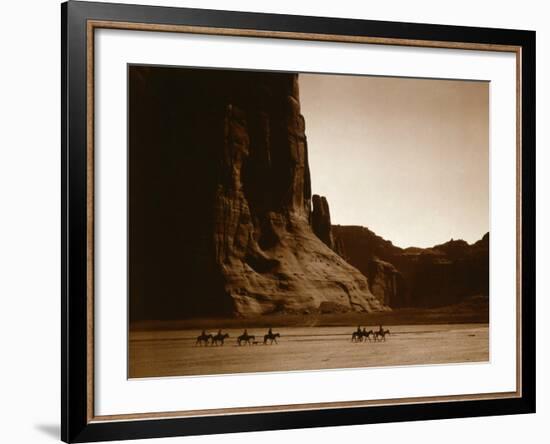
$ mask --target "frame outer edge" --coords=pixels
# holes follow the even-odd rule
[[[525,34],[522,47],[522,149],[522,199],[521,203],[522,219],[522,293],[523,297],[522,312],[522,383],[523,391],[522,396],[525,406],[525,411],[529,413],[536,413],[536,33],[528,30]]]
[[[62,15],[65,41],[62,50],[62,61],[66,79],[63,92],[66,98],[63,119],[66,126],[62,140],[64,140],[64,164],[62,170],[65,187],[63,201],[65,230],[64,235],[64,276],[62,302],[64,322],[62,334],[65,378],[62,382],[64,393],[62,412],[63,416],[62,439],[66,442],[77,442],[87,428],[87,382],[88,378],[87,359],[87,295],[86,291],[87,273],[86,193],[87,193],[86,172],[86,18],[100,5],[69,1],[62,5]]]
[[[61,295],[61,393],[61,439],[67,443],[69,433],[68,428],[68,401],[67,396],[69,391],[66,383],[68,373],[67,369],[68,361],[66,340],[68,336],[67,331],[67,324],[68,320],[67,311],[67,288],[66,284],[68,275],[67,268],[67,217],[67,184],[66,173],[67,151],[67,117],[68,119],[67,108],[68,89],[67,80],[67,2],[61,4],[60,12],[61,14],[61,67],[61,125],[60,129],[61,133],[61,175],[60,179],[61,191]]]
[[[69,1],[61,5],[62,135],[61,177],[62,199],[62,294],[62,382],[61,435],[64,442],[86,442],[102,440],[129,439],[297,428],[484,416],[535,412],[535,270],[534,266],[535,236],[535,32],[526,31],[388,22],[236,12]],[[305,32],[324,29],[325,24],[343,35],[361,35],[372,30],[372,35],[393,34],[405,39],[412,35],[429,40],[434,33],[443,40],[456,41],[458,34],[467,33],[463,40],[474,42],[495,42],[522,46],[522,163],[522,265],[523,273],[521,285],[524,298],[522,309],[522,398],[453,403],[399,405],[390,407],[369,407],[353,409],[306,410],[289,413],[252,414],[95,423],[89,423],[87,418],[86,303],[86,267],[86,163],[86,23],[88,18],[172,23],[187,23],[191,25],[218,27],[225,25],[246,29],[263,29],[278,28],[285,30],[304,27]]]

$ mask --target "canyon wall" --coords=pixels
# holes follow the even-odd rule
[[[173,319],[198,316],[249,316],[273,313],[313,313],[328,307],[333,311],[365,311],[386,310],[383,297],[372,292],[367,277],[332,250],[331,227],[326,199],[312,199],[305,122],[300,112],[298,78],[296,74],[168,68],[133,66],[129,69],[130,95],[129,243],[131,319]],[[313,225],[322,238],[314,235]]]
[[[396,273],[396,286],[386,285],[384,302],[394,308],[405,307],[418,307],[425,308],[438,307],[460,303],[471,297],[478,296],[489,298],[489,233],[485,234],[480,240],[470,245],[462,240],[454,240],[429,248],[399,248],[365,227],[336,225],[332,227],[334,241],[338,248],[339,254],[368,277],[371,291],[380,296],[380,290],[372,290],[377,281],[389,280],[384,273],[372,272],[381,268],[377,263],[381,261],[392,266]],[[392,275],[394,270],[386,267],[386,272]]]

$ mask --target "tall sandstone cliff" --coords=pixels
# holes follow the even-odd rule
[[[314,234],[312,225],[319,226],[330,244],[331,225],[325,223],[323,201],[314,200],[312,212],[308,151],[304,119],[300,112],[298,76],[294,74],[138,67],[130,67],[130,275],[131,319],[153,319],[227,315],[246,316],[281,312],[309,313],[328,308],[340,311],[370,311],[387,309],[382,300],[370,291],[367,278]]]

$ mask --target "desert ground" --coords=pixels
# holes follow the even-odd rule
[[[358,325],[341,326],[286,326],[278,328],[274,325],[273,332],[281,334],[277,344],[263,345],[263,336],[267,331],[266,327],[248,327],[248,334],[255,335],[256,344],[238,346],[237,337],[243,333],[243,328],[229,327],[222,330],[230,335],[223,346],[198,346],[195,341],[203,328],[168,329],[164,328],[130,330],[129,357],[129,378],[241,373],[325,369],[473,362],[489,361],[489,328],[487,323],[466,323],[468,324],[391,325],[383,326],[391,331],[385,341],[375,341],[351,342],[351,335]],[[368,330],[377,330],[378,325],[362,325]],[[217,334],[217,329],[210,328],[207,333]]]

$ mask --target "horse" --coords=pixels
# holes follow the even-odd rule
[[[218,345],[218,341],[223,347],[225,339],[229,337],[229,334],[226,333],[224,334],[219,333],[212,337],[212,345]]]
[[[263,343],[266,344],[268,340],[272,341],[270,343],[272,346],[273,342],[278,343],[276,338],[280,338],[280,334],[278,333],[269,333],[265,335],[264,334],[264,339]]]
[[[243,334],[237,338],[237,343],[240,347],[242,344],[243,341],[249,345],[251,345],[251,341],[253,341],[255,340],[255,336],[253,335]]]
[[[370,341],[370,335],[374,335],[374,332],[371,330],[367,332],[365,327],[361,330],[355,331],[352,334],[351,342],[362,342],[364,337]]]
[[[365,338],[371,341],[370,337],[372,334],[373,338],[375,334],[374,334],[373,330],[366,331],[366,329],[365,327],[361,333],[363,338]]]
[[[390,334],[390,332],[391,331],[382,329],[374,333],[375,342],[376,340],[381,341],[385,341],[386,339],[386,337],[385,336]]]
[[[209,340],[213,340],[213,335],[204,333],[204,334],[199,335],[197,338],[195,345],[201,345],[204,343],[205,347],[206,345],[207,347]]]

